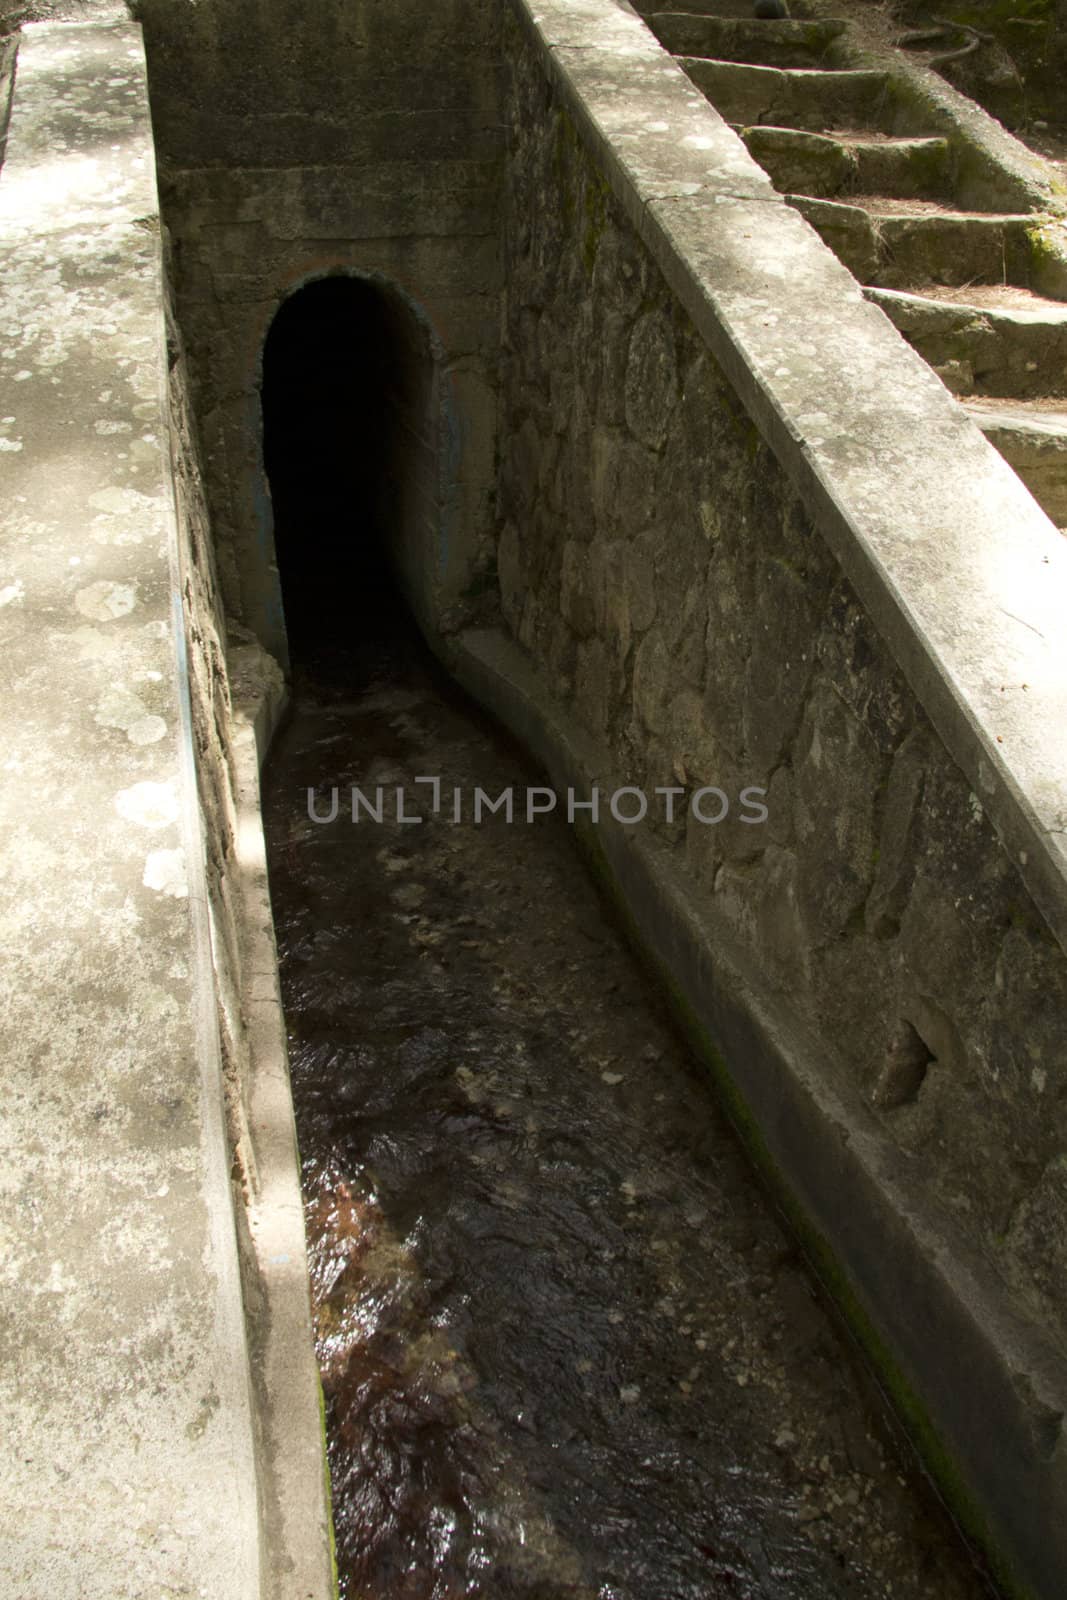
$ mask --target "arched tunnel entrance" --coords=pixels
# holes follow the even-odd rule
[[[407,552],[418,551],[420,530],[432,529],[437,507],[437,456],[433,413],[434,363],[427,330],[395,289],[371,279],[337,274],[305,284],[284,302],[271,325],[264,349],[262,397],[264,462],[272,497],[276,554],[293,669],[353,669],[370,637],[380,641],[404,616],[396,579]]]

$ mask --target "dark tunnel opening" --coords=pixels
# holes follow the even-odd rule
[[[427,338],[411,310],[396,293],[371,280],[337,275],[312,282],[294,293],[278,310],[265,343],[262,392],[264,459],[273,505],[275,547],[293,672],[358,681],[369,650],[379,656],[384,642],[413,629],[396,580],[397,554],[421,520],[433,515],[435,458],[431,408],[433,368]]]

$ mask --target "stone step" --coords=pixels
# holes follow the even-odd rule
[[[731,18],[748,21],[753,21],[753,0],[685,0],[684,11],[689,14],[708,17]],[[647,18],[664,10],[662,0],[640,0],[633,6],[640,16]]]
[[[763,166],[778,189],[820,198],[846,197],[852,194],[880,194],[903,198],[947,198],[952,194],[953,170],[951,146],[946,138],[876,138],[859,134],[835,135],[759,124],[738,130],[753,157]]]
[[[914,132],[894,126],[897,114],[885,73],[873,70],[782,69],[682,54],[678,60],[684,71],[726,121],[743,126],[763,124],[822,132],[872,130],[890,132]]]
[[[839,64],[840,40],[845,31],[845,23],[831,19],[807,21],[794,20],[774,21],[702,15],[676,11],[661,11],[647,15],[645,20],[665,48],[678,55],[782,67],[832,67]]]
[[[961,285],[972,283],[1029,285],[1034,249],[1031,238],[1034,219],[1026,215],[971,214],[937,208],[902,210],[881,197],[868,198],[861,206],[791,194],[784,198],[799,211],[863,284],[889,288],[920,288],[927,285]]]
[[[866,288],[866,297],[881,307],[900,332],[956,394],[1006,398],[1067,397],[1067,305],[1020,290],[992,288],[984,298],[980,288],[973,286],[961,292],[973,298],[948,300],[875,287]]]
[[[1067,534],[1067,405],[1045,402],[999,402],[988,400],[967,402],[965,409],[989,440],[1013,468],[1050,519]]]

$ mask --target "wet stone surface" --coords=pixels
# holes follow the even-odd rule
[[[437,1600],[461,1596],[678,1600],[709,1596],[873,1600],[888,1596],[956,1600],[988,1594],[935,1500],[899,1450],[876,1400],[724,1123],[702,1069],[691,1058],[582,870],[564,822],[451,821],[452,804],[434,818],[426,774],[462,789],[466,817],[476,785],[493,795],[543,780],[436,678],[409,641],[363,666],[360,692],[306,680],[269,764],[264,806],[303,1169],[318,1351],[325,1391],[342,1597]],[[350,822],[349,786],[368,792],[403,785],[421,824]],[[326,816],[333,785],[341,789],[338,820],[319,825],[308,818],[307,787]]]

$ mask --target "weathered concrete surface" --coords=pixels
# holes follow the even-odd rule
[[[177,577],[177,538],[164,397],[160,244],[140,33],[115,6],[112,24],[32,26],[22,40],[6,161],[0,181],[4,485],[0,585],[5,769],[0,939],[5,975],[2,1187],[5,1197],[0,1587],[22,1597],[258,1596],[261,1558],[248,1366],[223,1120],[223,1097]]]
[[[731,139],[710,109],[701,132],[683,80],[610,1],[517,3],[508,120],[513,136],[505,228],[508,287],[499,570],[503,615],[515,644],[457,646],[459,673],[526,734],[556,772],[593,773],[597,759],[637,786],[765,785],[771,814],[765,830],[668,828],[600,848],[649,945],[724,1051],[760,1139],[898,1359],[896,1376],[953,1456],[956,1480],[1020,1585],[1058,1595],[1067,1572],[1061,1420],[1067,1399],[1059,1173],[1065,1138],[1060,1090],[1067,1015],[1064,696],[1067,559],[1056,530],[938,382],[794,213],[733,156],[721,180],[707,155]]]

